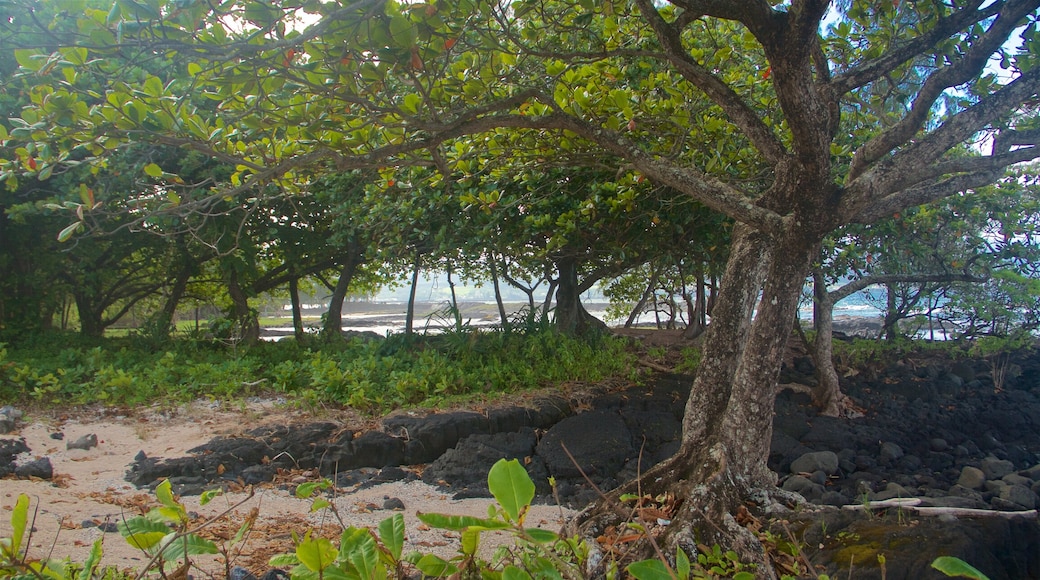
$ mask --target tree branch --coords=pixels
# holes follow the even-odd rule
[[[831,299],[836,303],[859,291],[876,284],[903,283],[951,283],[956,282],[985,283],[990,278],[976,276],[966,273],[950,273],[948,274],[903,274],[875,275],[857,279],[835,290],[828,293]]]
[[[981,73],[991,57],[1007,40],[1022,18],[1040,6],[1040,2],[1034,0],[1008,2],[990,27],[956,63],[942,68],[930,74],[915,99],[908,114],[897,123],[866,143],[855,153],[847,178],[853,180],[874,163],[898,147],[910,141],[923,127],[925,122],[931,115],[935,103],[947,89],[967,82]]]
[[[635,3],[653,30],[665,51],[666,57],[686,80],[701,90],[728,115],[731,121],[752,143],[768,162],[775,164],[785,155],[784,147],[772,130],[766,126],[754,111],[730,87],[708,71],[693,59],[683,45],[678,29],[665,22],[651,0],[635,0]]]
[[[861,210],[850,218],[849,222],[867,224],[892,215],[909,207],[926,204],[950,195],[977,187],[981,187],[995,182],[1003,173],[1002,168],[993,170],[959,175],[934,183],[904,190],[885,197]]]
[[[924,53],[938,42],[969,26],[995,15],[1004,4],[1000,1],[989,4],[983,9],[978,10],[985,0],[972,0],[969,4],[952,15],[940,19],[935,27],[925,33],[907,41],[898,44],[875,59],[866,61],[843,73],[835,75],[827,90],[837,97],[864,86],[883,77],[915,57]]]

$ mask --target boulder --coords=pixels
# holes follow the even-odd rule
[[[831,451],[822,451],[803,454],[792,462],[790,468],[791,473],[812,473],[817,471],[821,471],[828,475],[833,475],[838,472],[839,464],[839,460],[837,454]]]

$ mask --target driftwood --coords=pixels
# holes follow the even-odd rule
[[[886,500],[867,502],[863,504],[842,506],[842,509],[850,511],[863,511],[892,508],[896,508],[924,516],[932,516],[951,515],[957,517],[971,517],[975,518],[992,517],[1009,519],[1026,518],[1036,519],[1039,515],[1036,509],[1024,511],[1006,511],[970,508],[927,506],[921,506],[922,500],[918,498],[897,498]]]

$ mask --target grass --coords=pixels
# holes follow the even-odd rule
[[[244,348],[212,341],[182,338],[155,345],[132,335],[88,341],[67,333],[36,337],[31,344],[0,345],[0,402],[7,404],[80,404],[135,405],[162,402],[176,403],[202,398],[233,399],[268,393],[310,405],[342,405],[377,414],[405,406],[433,406],[450,401],[490,397],[571,382],[595,382],[617,377],[634,378],[635,358],[620,341],[606,336],[585,340],[563,336],[546,327],[526,333],[508,333],[471,330],[427,336],[393,336],[385,340],[301,344],[291,339]]]

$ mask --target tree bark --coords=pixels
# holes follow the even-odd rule
[[[227,287],[232,304],[232,313],[239,339],[243,345],[252,345],[259,341],[260,330],[256,312],[250,308],[247,296],[239,281],[237,273],[233,268],[229,275]]]
[[[298,341],[302,341],[305,337],[305,333],[303,325],[301,308],[299,290],[299,279],[294,277],[289,279],[289,290],[291,305],[294,334],[294,338]]]
[[[580,299],[580,289],[577,276],[577,266],[575,258],[567,257],[556,261],[559,272],[559,283],[556,293],[555,325],[557,329],[565,334],[576,336],[583,336],[591,333],[606,331],[607,325],[594,317],[585,310]]]
[[[834,301],[826,286],[826,281],[821,271],[814,269],[813,276],[814,302],[813,304],[814,328],[816,335],[810,347],[810,353],[813,359],[817,383],[812,389],[812,400],[821,415],[836,417],[841,415],[846,406],[845,396],[841,393],[838,373],[833,364],[833,313]]]
[[[705,332],[707,325],[707,296],[705,290],[705,285],[703,268],[698,267],[695,273],[696,283],[694,304],[690,312],[690,322],[683,334],[684,337],[690,339],[696,338]]]
[[[341,271],[331,297],[322,330],[322,335],[327,339],[340,337],[342,330],[342,319],[343,305],[353,277],[360,261],[355,252],[349,251],[348,259]]]
[[[676,455],[646,472],[638,481],[623,486],[578,517],[583,535],[602,534],[607,526],[619,523],[610,501],[620,494],[638,492],[652,496],[671,492],[683,503],[662,536],[672,554],[676,545],[693,555],[698,543],[706,545],[721,544],[737,550],[745,561],[757,562],[763,577],[772,577],[756,536],[738,524],[733,515],[752,498],[761,503],[772,501],[771,494],[778,494],[775,474],[766,466],[772,432],[772,409],[775,402],[775,385],[797,309],[800,290],[815,252],[816,240],[795,232],[773,237],[740,224],[734,228],[733,245],[711,324],[707,326],[702,360],[687,403],[680,450]]]
[[[652,273],[649,281],[637,304],[632,309],[624,325],[624,328],[631,328],[635,321],[643,312],[649,299],[654,291],[659,276],[660,268],[655,268]]]
[[[501,329],[507,332],[510,330],[510,322],[507,315],[503,300],[497,266],[493,256],[489,263],[490,272],[492,279],[493,287],[496,303],[500,318]],[[531,298],[531,304],[533,309],[533,298]]]
[[[413,334],[414,324],[415,302],[417,288],[417,284],[421,263],[420,256],[417,252],[415,259],[411,279],[411,284],[406,312],[405,334],[409,335]]]

